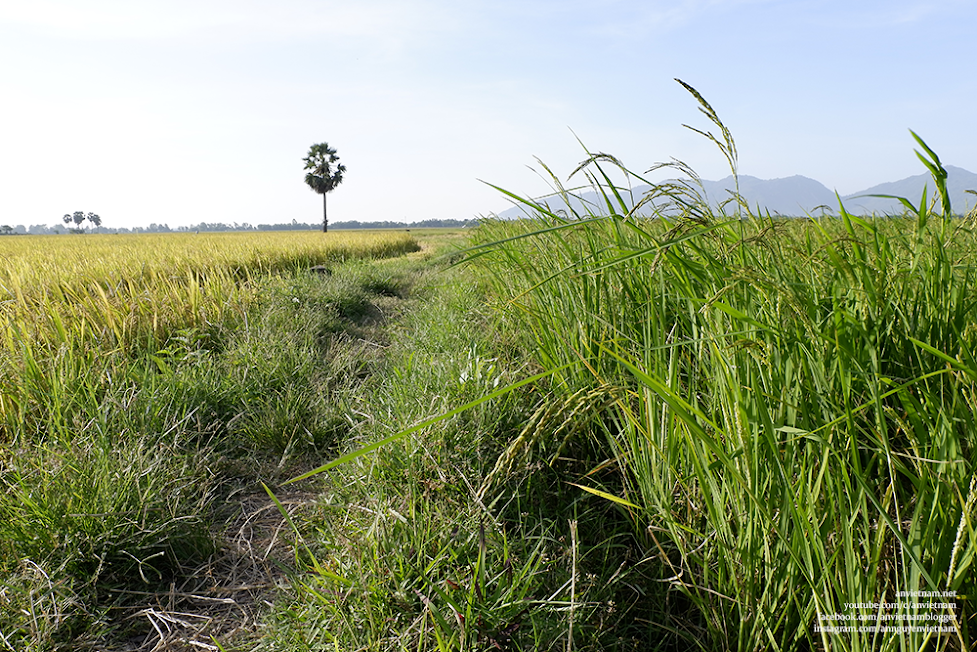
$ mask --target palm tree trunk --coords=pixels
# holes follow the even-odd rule
[[[328,224],[326,204],[326,193],[323,193],[323,204],[324,214],[323,229],[323,233],[327,233]]]

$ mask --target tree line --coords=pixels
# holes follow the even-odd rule
[[[83,231],[87,233],[148,233],[193,232],[263,231],[310,230],[322,230],[322,223],[301,223],[293,220],[288,223],[261,224],[255,225],[244,223],[201,222],[195,225],[171,227],[167,224],[159,224],[153,223],[145,227],[109,227],[99,226]],[[329,226],[334,229],[399,229],[422,228],[464,228],[474,226],[478,220],[440,219],[429,219],[410,223],[395,221],[367,222],[354,221],[334,222]],[[59,224],[54,225],[0,225],[0,235],[36,235],[76,233],[80,230]]]

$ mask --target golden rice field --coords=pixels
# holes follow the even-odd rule
[[[377,233],[264,232],[260,233],[162,234],[7,237],[0,244],[0,381],[23,377],[39,360],[66,351],[107,351],[155,346],[177,331],[221,322],[227,314],[243,311],[252,299],[251,279],[258,275],[287,271],[356,258],[383,258],[417,250],[420,246],[407,232]],[[4,382],[0,400],[0,417],[5,417],[10,406],[12,382]]]

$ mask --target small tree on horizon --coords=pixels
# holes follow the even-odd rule
[[[320,143],[312,146],[307,157],[303,159],[305,163],[305,169],[310,171],[306,174],[305,181],[315,192],[323,195],[323,233],[327,232],[328,224],[326,201],[326,194],[331,191],[342,182],[346,167],[341,164],[334,148],[330,148],[328,143]]]
[[[101,225],[101,218],[96,214],[90,212],[86,215],[83,211],[77,211],[72,214],[65,214],[63,217],[63,222],[67,224],[74,222],[80,228],[82,224],[86,219],[91,222],[94,227],[97,227]]]

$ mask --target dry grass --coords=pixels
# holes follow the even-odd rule
[[[219,534],[220,549],[204,563],[183,570],[180,582],[160,591],[117,591],[129,598],[127,606],[114,619],[121,623],[130,622],[140,633],[108,647],[98,642],[99,649],[109,652],[174,652],[186,650],[219,650],[217,642],[226,649],[254,640],[261,628],[261,620],[288,582],[288,570],[294,562],[292,544],[286,519],[265,492],[229,497],[227,501],[239,505],[240,509]],[[316,501],[317,494],[292,492],[281,496],[280,501],[292,519]]]

